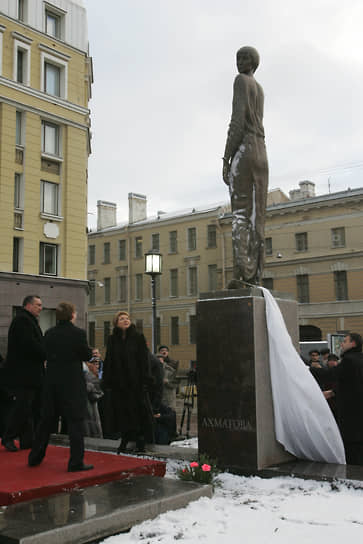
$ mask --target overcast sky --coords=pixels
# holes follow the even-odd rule
[[[252,45],[260,52],[261,63],[255,75],[265,90],[265,132],[270,171],[269,189],[279,187],[287,193],[305,178],[316,183],[317,194],[322,194],[335,191],[363,186],[362,126],[363,122],[363,2],[358,0],[205,0],[85,0],[88,13],[90,51],[94,65],[93,97],[90,103],[92,119],[92,153],[89,163],[89,212],[95,214],[98,199],[116,202],[118,206],[118,221],[127,221],[128,192],[146,194],[148,201],[148,215],[160,210],[167,211],[230,200],[221,176],[222,158],[231,112],[232,86],[236,74],[235,53],[242,45]],[[96,216],[89,215],[90,223],[94,224]]]

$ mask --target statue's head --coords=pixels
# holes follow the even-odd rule
[[[237,61],[237,66],[239,73],[246,73],[250,72],[254,73],[259,65],[260,59],[259,55],[256,49],[252,47],[248,46],[244,46],[237,51],[236,59]]]

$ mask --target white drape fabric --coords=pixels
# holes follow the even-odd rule
[[[286,450],[298,458],[321,462],[346,464],[343,442],[338,428],[329,406],[313,376],[296,351],[286,327],[284,320],[278,305],[271,293],[266,288],[262,288],[265,300],[266,316],[269,346],[269,354],[276,436],[277,441],[283,445]]]

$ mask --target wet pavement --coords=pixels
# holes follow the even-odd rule
[[[184,507],[190,502],[202,496],[212,497],[212,487],[208,486],[157,477],[143,476],[121,481],[116,481],[84,489],[79,489],[45,498],[30,501],[0,508],[0,542],[16,544],[48,544],[52,542],[64,544],[93,542],[101,538],[122,532],[142,521],[153,518],[164,512]]]

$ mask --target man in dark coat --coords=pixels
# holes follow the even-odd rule
[[[47,331],[44,340],[47,362],[41,420],[36,431],[33,447],[28,460],[29,466],[35,466],[41,463],[45,455],[54,420],[57,416],[62,415],[66,420],[70,443],[70,457],[67,471],[72,472],[92,469],[93,465],[85,465],[83,461],[84,453],[84,422],[87,412],[87,394],[82,362],[90,359],[91,351],[88,345],[85,331],[75,326],[76,312],[74,305],[67,302],[61,302],[56,310],[57,325]]]
[[[338,421],[343,440],[348,464],[363,465],[363,367],[362,338],[359,334],[353,333],[346,335],[341,345],[342,358],[339,365],[330,369],[319,368],[311,369],[311,372],[320,376],[325,379],[330,378],[332,382],[337,382],[338,386],[338,391],[325,391],[324,394],[327,398],[335,394],[337,395],[338,415]]]
[[[39,405],[44,372],[45,353],[42,343],[42,332],[38,323],[38,318],[42,309],[42,302],[39,296],[31,295],[24,298],[23,306],[11,323],[8,334],[8,348],[4,370],[4,378],[6,385],[14,395],[15,399],[2,440],[2,445],[9,451],[14,452],[18,450],[13,440],[19,436],[21,449],[30,448],[32,444],[35,407]]]

